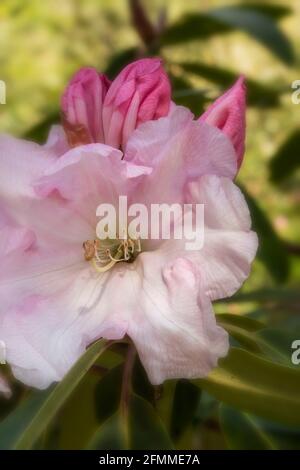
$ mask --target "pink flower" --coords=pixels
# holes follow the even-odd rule
[[[247,277],[257,248],[257,236],[252,232],[249,211],[242,193],[232,181],[237,171],[237,157],[230,139],[220,130],[202,121],[195,121],[188,110],[174,105],[167,116],[142,123],[130,135],[124,152],[102,143],[92,143],[64,151],[66,143],[58,128],[52,131],[46,145],[42,146],[5,136],[0,136],[0,297],[0,339],[6,346],[6,358],[17,378],[30,385],[41,388],[61,379],[89,345],[98,338],[119,339],[127,334],[134,342],[151,382],[158,384],[169,378],[193,378],[206,376],[229,349],[228,335],[216,322],[212,306],[214,300],[230,296],[238,289]],[[141,251],[133,246],[128,262],[117,260],[126,252],[123,240],[108,240],[103,244],[94,242],[97,222],[96,210],[100,203],[110,203],[117,207],[120,196],[127,196],[129,203],[142,203],[147,207],[154,203],[203,203],[205,208],[204,247],[196,251],[186,251],[186,239],[154,240],[141,240]],[[118,101],[108,99],[112,114],[104,112],[110,124],[113,115],[124,110]],[[104,269],[97,269],[98,257],[104,264]],[[145,109],[138,119],[150,118]],[[120,83],[130,83],[129,72]],[[104,119],[104,135],[109,127]],[[111,96],[119,96],[115,90]]]
[[[241,166],[242,161],[245,149],[245,122],[246,100],[246,91],[244,81],[244,77],[240,77],[234,85],[223,95],[215,101],[199,119],[200,121],[204,121],[211,125],[218,127],[221,130],[229,137],[236,151],[238,168]]]
[[[61,104],[63,115],[63,121],[68,140],[71,146],[94,142],[103,142],[104,138],[102,114],[103,102],[110,84],[109,80],[104,75],[99,73],[94,68],[83,68],[76,73],[70,82],[62,97]]]
[[[167,115],[170,105],[170,96],[171,92],[169,80],[159,59],[143,59],[132,63],[126,67],[122,71],[111,84],[105,75],[98,73],[95,69],[89,68],[81,69],[72,79],[63,95],[61,104],[64,117],[63,124],[71,146],[94,142],[105,143],[116,148],[125,147],[127,140],[136,127],[143,122],[156,119]]]

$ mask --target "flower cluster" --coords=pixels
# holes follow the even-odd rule
[[[248,276],[257,247],[257,237],[251,230],[251,220],[245,199],[233,181],[243,159],[245,130],[245,89],[242,77],[199,118],[195,119],[190,110],[172,103],[169,80],[159,59],[143,59],[128,65],[111,84],[105,76],[90,68],[80,70],[71,81],[62,98],[63,126],[53,126],[45,146],[4,135],[0,136],[0,247],[1,273],[0,340],[5,344],[7,360],[15,376],[26,384],[41,388],[61,379],[90,344],[99,338],[118,339],[128,335],[134,343],[151,382],[156,385],[169,378],[193,378],[206,376],[229,349],[228,334],[217,324],[212,305],[212,301],[233,295]],[[204,204],[204,245],[200,251],[186,251],[185,240],[146,240],[138,246],[132,240],[127,244],[109,239],[105,250],[95,241],[97,220],[96,210],[101,202],[116,205],[120,196],[126,196],[129,203]],[[121,262],[112,263],[111,268],[100,273],[90,260],[102,253],[109,256],[114,246],[118,246]],[[135,255],[127,259],[122,257],[133,245]]]

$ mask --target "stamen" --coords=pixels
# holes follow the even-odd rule
[[[90,261],[98,272],[105,272],[112,268],[117,262],[128,262],[133,261],[139,252],[141,252],[141,244],[140,239],[134,239],[126,238],[121,240],[104,240],[102,241],[98,239],[92,241],[88,240],[83,243],[84,255],[86,261]]]

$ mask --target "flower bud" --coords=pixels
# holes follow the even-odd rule
[[[149,120],[157,119],[168,114],[171,100],[171,89],[168,77],[162,66],[161,60],[157,59],[143,59],[132,63],[125,67],[112,83],[105,97],[103,108],[103,119],[105,143],[114,147],[125,147],[127,141],[130,135],[139,124]]]
[[[109,87],[110,83],[106,76],[99,73],[93,68],[82,68],[74,75],[66,89],[61,101],[61,105],[63,113],[63,124],[69,143],[72,147],[77,145],[95,142],[104,142],[104,137],[102,116],[103,102],[106,94]]]
[[[235,149],[237,156],[237,166],[240,167],[242,162],[245,149],[245,128],[246,124],[245,120],[246,104],[246,88],[244,82],[244,77],[241,76],[231,88],[215,101],[199,119],[213,126],[217,127],[225,133],[230,139]]]

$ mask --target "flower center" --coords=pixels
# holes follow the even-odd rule
[[[96,239],[92,241],[88,240],[83,243],[84,255],[86,261],[90,261],[98,272],[105,272],[112,268],[117,262],[133,262],[137,256],[141,251],[141,243],[139,239],[124,238],[126,239],[117,239],[113,240],[107,239],[104,240]]]

